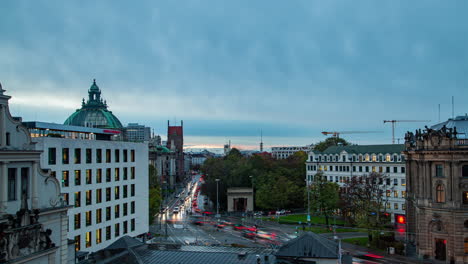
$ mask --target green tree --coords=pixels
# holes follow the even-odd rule
[[[148,176],[149,182],[149,187],[152,188],[153,188],[158,185],[158,181],[157,170],[154,166],[150,164],[149,167],[149,178]]]
[[[159,212],[162,200],[161,190],[158,179],[157,178],[157,173],[156,169],[153,165],[149,165],[148,175],[149,185],[149,223],[152,224],[154,220],[154,216]]]
[[[320,170],[314,177],[312,184],[308,186],[310,193],[310,212],[318,212],[325,217],[327,226],[329,224],[329,216],[338,208],[339,202],[339,185],[333,182],[330,182],[325,179],[322,172]]]
[[[320,142],[315,145],[314,150],[316,150],[321,152],[325,151],[328,147],[333,146],[340,144],[344,146],[350,145],[350,143],[345,140],[346,139],[332,136],[334,137],[330,137],[325,140]]]

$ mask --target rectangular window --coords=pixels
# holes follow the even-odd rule
[[[130,175],[131,179],[135,179],[135,167],[131,167],[131,171]]]
[[[102,163],[102,149],[96,149],[96,162],[98,163]]]
[[[402,191],[402,198],[405,198],[406,196],[406,191]]]
[[[405,167],[401,167],[401,173],[405,173]]]
[[[359,172],[362,172],[363,170],[362,166],[359,166]]]
[[[398,203],[394,203],[394,209],[397,210],[399,209]]]
[[[75,236],[75,251],[80,251],[81,247],[81,245],[80,236],[78,235],[79,236]]]
[[[129,186],[125,185],[123,187],[123,198],[127,198],[128,194],[127,191],[127,187]]]
[[[110,240],[111,238],[111,226],[107,226],[106,229],[106,240]]]
[[[386,197],[390,197],[391,195],[391,191],[390,190],[386,190]]]
[[[374,166],[372,166],[372,172],[376,172],[376,167]]]
[[[393,167],[393,173],[398,173],[397,169],[399,169],[397,167]]]
[[[96,232],[96,244],[100,244],[102,242],[101,235],[101,229],[97,229]]]
[[[128,212],[128,203],[124,203],[123,206],[123,216],[127,216]]]
[[[114,175],[115,181],[119,181],[120,179],[120,172],[119,168],[115,168],[115,172]]]
[[[131,162],[135,162],[135,150],[131,150]]]
[[[365,169],[366,172],[369,172],[369,166],[366,166]]]
[[[119,149],[115,149],[114,151],[115,161],[116,163],[120,162],[120,151]]]
[[[398,191],[395,190],[394,193],[394,198],[398,198]]]
[[[128,162],[128,153],[127,149],[124,149],[123,152],[123,162]]]
[[[86,184],[92,184],[92,171],[91,169],[87,169],[86,172]]]
[[[92,211],[87,211],[86,214],[86,226],[90,226],[92,223]]]
[[[135,203],[133,200],[131,203],[131,214],[134,214],[135,212]]]
[[[135,231],[135,219],[131,219],[131,231]]]
[[[96,202],[97,204],[102,202],[102,189],[96,189]]]
[[[111,151],[110,149],[106,149],[106,163],[111,163]]]
[[[123,180],[127,180],[128,178],[128,169],[129,168],[125,167],[123,169]]]
[[[96,183],[102,183],[102,169],[97,169],[96,174]]]
[[[386,180],[386,184],[388,187],[391,183],[391,182],[390,178],[387,178]]]
[[[62,148],[62,164],[69,164],[69,148]]]
[[[127,234],[128,232],[128,221],[124,221],[123,224],[123,234]]]
[[[390,167],[387,166],[386,169],[386,173],[390,173]]]
[[[406,186],[406,179],[401,179],[401,184],[402,186]]]
[[[135,196],[135,184],[131,184],[131,197]]]
[[[78,213],[74,215],[74,229],[76,230],[80,229],[81,225],[81,215],[82,214]]]
[[[86,248],[92,247],[91,246],[91,241],[92,237],[91,236],[91,232],[86,232]]]
[[[81,192],[75,192],[75,207],[80,207],[81,205]]]
[[[356,166],[353,166],[353,170],[352,168],[353,172],[356,172]]]
[[[62,187],[68,187],[69,185],[69,171],[62,171]]]
[[[87,190],[85,194],[86,198],[86,205],[91,205],[92,203],[92,190]]]
[[[86,151],[86,162],[87,164],[92,163],[92,150],[91,148],[87,148]]]
[[[111,188],[109,187],[107,188],[106,189],[106,202],[111,201]]]
[[[79,148],[75,148],[74,153],[74,163],[76,164],[80,164],[81,162],[81,149]]]
[[[75,170],[75,185],[77,186],[81,185],[81,171],[79,170]]]
[[[115,237],[118,237],[120,234],[120,225],[121,224],[117,223],[115,225],[114,234],[115,232]]]
[[[96,210],[96,224],[98,224],[102,222],[102,209],[100,208]]]
[[[115,218],[119,218],[120,216],[120,207],[119,205],[115,205],[114,210]]]
[[[11,141],[10,140],[10,133],[8,132],[6,132],[6,145],[9,146],[10,146]]]
[[[110,207],[106,207],[106,221],[112,220],[111,219],[111,207],[109,206]]]
[[[63,197],[65,204],[65,205],[69,205],[69,194],[67,193],[63,193]]]
[[[443,165],[438,164],[437,166],[436,164],[436,177],[444,177],[443,170]]]
[[[24,193],[25,193],[27,199],[29,196],[29,168],[25,167],[26,168],[21,168],[21,196],[23,192]]]
[[[48,164],[51,165],[55,165],[56,163],[56,148],[48,148]]]
[[[383,173],[383,167],[379,166],[379,173]]]
[[[110,182],[111,180],[111,168],[107,168],[106,171],[106,182]]]
[[[396,186],[398,185],[398,179],[394,179],[393,181],[394,181],[393,185]]]
[[[115,193],[115,200],[120,199],[120,190],[119,186],[115,186],[114,195]]]

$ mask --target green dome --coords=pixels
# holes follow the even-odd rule
[[[105,101],[101,97],[101,92],[94,79],[93,83],[88,92],[89,97],[86,103],[84,99],[83,100],[81,109],[76,110],[76,112],[71,115],[67,119],[63,124],[67,125],[90,127],[103,128],[119,129],[123,128],[121,123],[116,116],[112,114],[112,112],[107,109],[108,107]]]

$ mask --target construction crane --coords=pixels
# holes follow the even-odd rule
[[[398,122],[430,122],[430,120],[383,120],[384,124],[387,123],[392,123],[392,144],[395,144],[395,124]]]
[[[355,134],[372,133],[381,133],[381,131],[343,131],[339,132],[333,131],[334,132],[322,131],[324,132],[320,132],[324,135],[331,135],[337,138],[339,138],[339,135],[342,134]]]

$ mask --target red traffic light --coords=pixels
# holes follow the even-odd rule
[[[396,222],[400,224],[406,224],[406,216],[402,215],[397,215],[396,218],[397,221]]]

